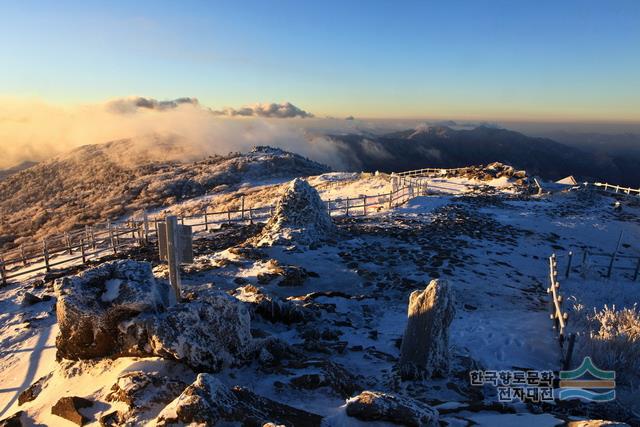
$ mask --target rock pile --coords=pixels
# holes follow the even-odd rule
[[[408,310],[408,320],[401,346],[400,372],[403,379],[413,379],[425,377],[430,377],[435,374],[442,375],[447,372],[450,358],[449,349],[449,327],[455,315],[455,310],[451,288],[445,280],[431,280],[425,290],[411,292]]]
[[[168,306],[169,286],[163,281],[155,281],[148,263],[126,260],[107,263],[76,276],[63,278],[55,283],[57,298],[57,313],[60,332],[56,340],[59,356],[72,360],[122,355],[145,356],[157,356],[181,361],[194,368],[217,372],[224,366],[240,364],[258,353],[258,347],[250,333],[250,314],[244,304],[223,292],[214,292],[201,299]]]
[[[324,239],[335,232],[335,227],[317,191],[303,179],[297,178],[291,181],[278,201],[273,215],[269,220],[262,231],[255,239],[255,245],[260,246],[268,246],[276,244],[289,244],[294,242],[305,245],[312,244]]]
[[[503,177],[513,180],[515,185],[525,185],[528,181],[527,172],[524,170],[517,170],[513,167],[499,162],[495,162],[485,166],[481,165],[477,166],[471,166],[459,169],[447,170],[444,176],[447,177],[463,177],[483,181],[487,181]]]

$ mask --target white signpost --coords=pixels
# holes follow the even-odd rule
[[[159,252],[160,260],[168,262],[170,283],[176,295],[176,301],[181,301],[181,285],[179,268],[180,264],[193,263],[192,227],[184,225],[178,224],[176,216],[165,216],[165,223],[158,223],[158,230]]]

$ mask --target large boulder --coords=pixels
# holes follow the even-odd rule
[[[439,414],[437,410],[428,405],[410,398],[398,395],[373,391],[365,391],[353,398],[347,400],[346,409],[347,415],[365,421],[384,421],[409,427],[434,427],[438,426]]]
[[[335,231],[335,227],[325,206],[316,190],[303,179],[297,178],[288,184],[276,205],[275,211],[260,234],[255,239],[256,246],[268,246],[276,244],[286,244],[294,242],[307,245],[317,242],[326,238]]]
[[[415,291],[411,293],[408,309],[408,321],[402,342],[399,366],[402,379],[415,379],[447,374],[450,356],[449,343],[449,327],[455,315],[455,309],[452,291],[447,281],[437,279],[431,281],[423,291]]]
[[[251,334],[250,314],[244,304],[223,292],[215,292],[199,300],[172,306],[164,313],[143,315],[136,321],[139,331],[146,335],[146,341],[152,354],[162,357],[181,361],[194,368],[210,371],[217,371],[226,366],[236,365],[249,359],[257,353],[257,346]]]
[[[59,334],[56,341],[59,356],[74,360],[119,355],[139,355],[145,352],[136,342],[131,341],[119,326],[144,312],[161,312],[169,305],[169,288],[166,283],[155,280],[149,263],[126,260],[118,260],[105,263],[74,276],[66,277],[56,280],[54,286],[57,299],[56,311],[59,325]]]
[[[322,417],[257,395],[246,388],[238,387],[228,388],[212,375],[208,374],[199,374],[195,382],[186,388],[182,394],[178,397],[161,412],[157,420],[157,426],[171,425],[175,423],[213,425],[220,423],[242,423],[242,425],[263,425],[270,422],[292,426],[320,426]]]

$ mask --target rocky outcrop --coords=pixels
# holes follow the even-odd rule
[[[69,397],[63,397],[52,407],[51,412],[53,414],[68,420],[80,426],[82,426],[90,420],[80,413],[80,409],[91,407],[94,403],[90,400],[75,396],[71,396]]]
[[[137,322],[145,337],[152,354],[162,357],[181,361],[194,368],[215,372],[226,366],[236,365],[252,357],[256,351],[256,344],[251,336],[250,315],[246,307],[234,298],[222,292],[209,294],[201,300],[175,305],[159,315],[142,315]]]
[[[1,420],[0,421],[0,427],[21,427],[23,426],[22,417],[24,415],[24,411],[17,411],[17,412],[8,417]]]
[[[287,324],[305,322],[313,317],[314,313],[295,303],[288,301],[281,300],[280,298],[268,294],[264,291],[252,285],[246,285],[235,290],[234,297],[247,304],[254,313],[271,322],[281,322]]]
[[[224,385],[211,374],[199,374],[195,382],[186,388],[183,393],[162,411],[157,420],[157,425],[164,426],[174,423],[214,425],[220,422],[232,423],[237,422],[246,425],[262,425],[271,422],[277,425],[283,424],[289,426],[320,426],[322,417],[257,395],[246,388],[236,387],[230,389]]]
[[[431,281],[425,290],[411,292],[408,310],[408,322],[404,334],[401,347],[400,372],[403,379],[415,379],[445,374],[448,370],[450,354],[449,349],[449,327],[455,315],[455,308],[451,289],[446,281],[437,279]]]
[[[358,378],[345,369],[343,366],[329,360],[309,360],[298,364],[292,363],[287,367],[304,369],[309,372],[293,378],[289,381],[293,388],[312,390],[323,387],[327,387],[340,397],[345,398],[363,389],[358,383]]]
[[[108,423],[119,424],[128,423],[132,425],[140,424],[144,417],[145,412],[159,409],[164,407],[180,395],[187,385],[182,381],[154,372],[132,371],[121,375],[112,387],[107,400],[113,402],[121,402],[127,405],[128,409],[126,412],[111,413],[105,418],[104,423]]]
[[[149,263],[126,260],[119,260],[106,263],[77,275],[56,280],[54,287],[57,298],[57,314],[60,331],[56,341],[59,356],[75,360],[117,355],[138,355],[143,353],[136,343],[129,340],[127,335],[122,332],[118,325],[134,318],[144,312],[161,312],[168,306],[169,290],[167,283],[155,281]]]
[[[262,231],[253,241],[257,246],[270,246],[276,244],[289,244],[293,242],[306,245],[315,243],[326,238],[335,232],[335,227],[317,191],[303,179],[297,178],[291,181],[278,201],[274,213],[267,223]]]
[[[365,421],[384,421],[409,427],[434,427],[438,426],[439,415],[437,410],[424,403],[405,397],[397,395],[373,391],[365,391],[353,398],[347,400],[346,409],[347,415]]]
[[[57,312],[60,331],[56,341],[59,356],[70,359],[84,359],[111,356],[133,355],[138,356],[157,356],[181,361],[194,368],[209,371],[218,371],[224,366],[240,364],[258,352],[250,331],[250,313],[241,302],[222,292],[214,292],[201,299],[168,306],[169,288],[165,282],[155,281],[149,264],[130,261],[114,261],[72,277],[66,277],[56,282],[55,286],[58,299]]]

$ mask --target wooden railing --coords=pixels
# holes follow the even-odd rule
[[[454,171],[461,171],[470,170],[470,167],[462,167],[460,168],[426,168],[395,173],[395,175],[400,176],[408,176],[412,177],[417,176],[421,176],[437,174],[442,175]]]
[[[10,280],[41,271],[49,271],[55,267],[85,264],[90,260],[109,254],[117,255],[119,251],[144,244],[157,239],[159,224],[165,220],[162,216],[149,217],[145,214],[143,218],[95,225],[66,233],[50,236],[39,242],[23,244],[18,249],[0,254],[0,284],[6,284]],[[388,193],[333,199],[324,201],[330,216],[366,216],[379,211],[400,206],[415,196],[426,194],[426,184],[403,176],[399,186]],[[273,213],[275,204],[255,208],[251,207],[245,208],[244,195],[239,202],[240,209],[230,209],[223,211],[213,211],[205,210],[197,214],[179,217],[179,223],[192,226],[194,232],[209,230],[213,227],[236,222],[258,222],[267,220]]]
[[[614,185],[606,183],[594,182],[596,183],[588,183],[588,185],[591,185],[607,192],[611,192],[616,193],[629,195],[633,196],[640,197],[640,189],[636,189],[628,187],[623,187],[618,185]]]
[[[565,370],[569,369],[571,363],[571,359],[575,341],[575,333],[570,333],[567,341],[566,336],[566,331],[568,319],[568,314],[562,310],[563,299],[559,292],[560,288],[560,284],[557,279],[558,272],[557,269],[557,259],[554,253],[549,258],[549,273],[550,285],[546,292],[550,295],[550,306],[551,312],[550,317],[553,323],[553,329],[557,331],[558,335],[558,340],[560,347],[563,369]],[[568,345],[564,345],[568,340]]]

